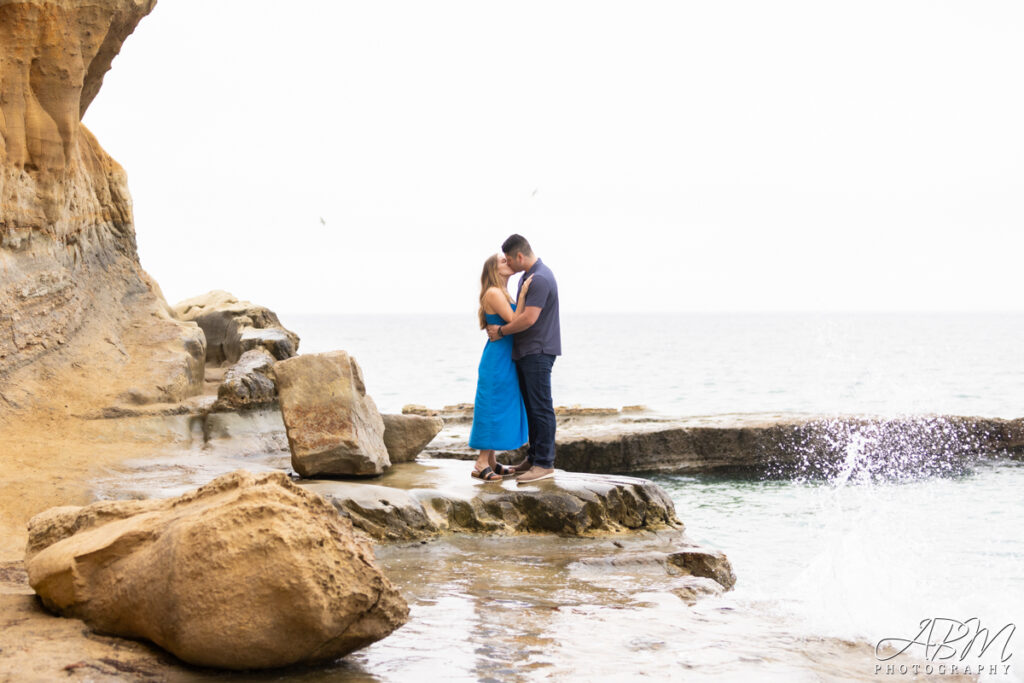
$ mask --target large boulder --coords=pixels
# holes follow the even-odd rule
[[[255,474],[237,470],[177,499],[105,502],[47,510],[30,521],[26,564],[30,584],[49,610],[83,620],[96,632],[150,640],[187,662],[201,666],[248,669],[330,661],[387,636],[407,620],[409,608],[397,590],[375,566],[371,547],[354,535],[352,525],[319,496],[294,485],[282,472]]]
[[[218,388],[218,397],[215,405],[215,409],[236,409],[256,407],[272,403],[278,398],[273,369],[275,360],[271,354],[263,348],[249,350],[243,353],[238,362],[225,373],[224,379]]]
[[[436,417],[428,417],[411,414],[407,415],[383,414],[384,427],[384,441],[392,464],[412,461],[423,449],[441,430],[444,426],[444,420]]]
[[[283,326],[275,313],[265,307],[241,300],[229,293],[221,290],[216,290],[178,303],[172,308],[178,320],[195,322],[203,331],[206,337],[206,362],[213,364],[236,363],[242,354],[251,349],[264,348],[276,359],[281,360],[292,357],[298,352],[299,336]]]
[[[293,468],[303,477],[339,475],[379,475],[392,465],[384,441],[384,422],[372,398],[367,395],[361,370],[355,360],[345,350],[299,356],[275,364],[279,395],[279,403],[291,450]]]

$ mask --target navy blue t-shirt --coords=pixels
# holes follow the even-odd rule
[[[559,308],[557,284],[552,271],[538,258],[535,263],[520,279],[516,297],[517,301],[523,284],[528,277],[534,275],[523,306],[534,306],[542,309],[536,322],[529,328],[514,335],[512,358],[516,360],[528,355],[538,354],[561,355]]]

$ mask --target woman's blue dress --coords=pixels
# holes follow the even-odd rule
[[[474,406],[473,423],[469,440],[470,448],[482,450],[512,450],[518,448],[529,441],[527,418],[512,354],[513,338],[509,336],[486,344],[478,368],[478,381]],[[487,324],[506,324],[498,314],[486,314]]]

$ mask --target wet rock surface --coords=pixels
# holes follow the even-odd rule
[[[736,577],[726,556],[721,552],[697,548],[690,548],[669,554],[666,559],[669,565],[689,575],[711,579],[727,590],[733,588],[736,582]]]
[[[680,547],[669,551],[659,550],[638,551],[625,549],[625,545],[620,543],[623,549],[598,557],[586,557],[579,560],[580,565],[591,567],[619,568],[662,567],[670,576],[682,578],[676,585],[686,594],[680,596],[688,600],[707,594],[719,594],[735,587],[736,578],[729,560],[722,552],[697,546],[681,534],[676,540]]]
[[[319,497],[295,485],[282,473],[255,475],[241,471],[222,476],[202,488],[175,499],[100,502],[84,507],[54,508],[31,519],[26,564],[29,582],[49,610],[85,621],[96,632],[152,641],[188,663],[219,668],[248,669],[331,661],[388,635],[408,619],[407,604],[375,565],[370,546],[353,534],[351,524]]]
[[[384,441],[384,423],[372,398],[367,395],[361,370],[355,360],[343,350],[328,353],[303,355],[277,363],[275,369],[278,385],[280,406],[292,455],[292,466],[303,477],[325,476],[379,475],[391,465]]]
[[[386,475],[371,483],[324,481],[302,481],[301,485],[321,495],[352,520],[353,524],[375,538],[383,540],[418,539],[444,532],[549,533],[576,535],[681,526],[668,493],[652,482],[633,477],[584,474],[558,471],[554,479],[521,486],[512,479],[501,482],[481,482],[470,477],[468,464],[458,461],[434,460],[394,466]]]

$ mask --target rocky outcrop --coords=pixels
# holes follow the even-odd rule
[[[279,361],[295,356],[299,346],[299,336],[284,327],[275,313],[265,307],[238,299],[228,292],[216,290],[181,302],[174,306],[174,314],[179,320],[194,322],[202,329],[206,338],[206,361],[211,364],[236,363],[244,352],[257,348],[263,348]]]
[[[895,418],[852,417],[741,423],[731,426],[673,426],[639,425],[613,433],[564,439],[557,444],[558,466],[585,471],[606,472],[629,471],[708,472],[738,470],[756,471],[772,476],[815,476],[829,479],[841,476],[877,477],[889,480],[958,473],[981,459],[995,454],[1020,452],[1024,423],[994,419],[939,416]]]
[[[593,475],[558,471],[554,479],[542,481],[533,486],[518,486],[512,479],[503,483],[474,483],[466,466],[458,461],[396,464],[381,480],[381,485],[347,482],[311,481],[301,484],[327,499],[356,526],[375,538],[383,540],[416,539],[447,532],[530,533],[552,533],[574,535],[642,529],[656,529],[679,525],[671,499],[665,491],[650,481],[633,477]]]
[[[81,508],[55,508],[31,519],[26,562],[30,584],[50,610],[83,620],[96,632],[150,640],[185,661],[202,666],[238,669],[277,667],[296,663],[330,661],[385,637],[405,622],[409,609],[400,595],[375,566],[371,548],[353,534],[351,523],[340,516],[321,498],[293,484],[282,472],[257,475],[239,471],[221,477],[177,499],[101,502]]]
[[[131,403],[177,401],[202,389],[204,344],[197,327],[174,320],[158,288],[141,269],[137,254],[131,202],[123,169],[108,156],[81,120],[125,39],[155,4],[155,0],[30,0],[0,4],[0,236],[0,408],[52,403],[74,410],[118,400]]]
[[[474,407],[472,403],[459,403],[461,404],[448,405],[441,409],[431,409],[419,404],[408,404],[402,407],[402,415],[412,415],[426,417],[441,417],[445,422],[460,423],[467,423],[472,421]]]
[[[419,404],[408,404],[403,406],[402,413],[408,415],[415,415],[431,417],[439,417],[450,423],[467,423],[472,422],[474,407],[473,403],[462,403],[446,406],[440,409],[431,409]],[[647,407],[640,405],[625,406],[621,409],[608,408],[583,407],[579,405],[571,406],[557,406],[553,409],[558,419],[575,418],[609,417],[629,413],[635,414],[645,412]]]
[[[385,471],[391,464],[384,441],[384,423],[371,397],[367,395],[361,370],[355,360],[344,351],[299,356],[276,364],[275,369],[278,385],[280,407],[292,455],[292,467],[303,477],[325,476],[378,475]]]
[[[214,410],[226,410],[250,408],[272,404],[278,398],[273,369],[275,360],[266,349],[258,348],[244,352],[238,362],[228,369],[219,388]]]
[[[1024,458],[1024,420],[950,416],[918,416],[887,418],[852,416],[811,418],[744,416],[723,416],[678,420],[636,419],[559,419],[555,465],[568,470],[601,473],[655,472],[698,473],[742,471],[777,477],[810,476],[823,478],[862,477],[892,480],[961,473],[983,459],[994,457]],[[473,459],[477,454],[466,446],[466,434],[453,427],[427,449],[428,456]],[[525,455],[525,449],[498,455],[503,463],[517,462]]]
[[[415,415],[402,415],[382,414],[385,428],[384,435],[384,441],[392,464],[412,461],[436,435],[440,432],[444,425],[444,421],[440,418]]]

